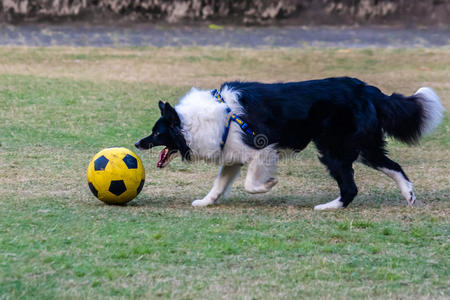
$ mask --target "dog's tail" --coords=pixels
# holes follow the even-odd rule
[[[377,111],[378,118],[384,131],[389,135],[407,144],[417,144],[421,137],[429,134],[441,123],[445,109],[442,105],[439,97],[430,87],[422,87],[413,95],[408,97],[395,93],[390,96],[384,95],[374,100],[374,104]]]

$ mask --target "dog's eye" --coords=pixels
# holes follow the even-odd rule
[[[161,133],[157,132],[156,132],[152,135],[157,136]]]

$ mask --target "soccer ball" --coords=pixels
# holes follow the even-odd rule
[[[143,187],[145,180],[145,170],[139,157],[129,149],[116,147],[104,149],[96,154],[91,161],[87,170],[87,179],[88,185],[92,193],[100,200],[108,204],[123,204],[129,202],[139,194]]]

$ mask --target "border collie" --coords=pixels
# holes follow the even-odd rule
[[[302,151],[312,140],[319,153],[319,159],[328,169],[331,176],[336,180],[340,190],[340,196],[327,203],[315,206],[315,210],[334,209],[348,206],[357,194],[352,165],[356,160],[384,173],[395,181],[410,206],[416,199],[413,189],[413,185],[399,164],[388,158],[385,148],[385,134],[407,144],[417,144],[421,137],[432,132],[441,122],[444,109],[437,94],[431,88],[423,87],[410,97],[398,94],[386,95],[377,88],[354,78],[343,77],[308,81],[270,84],[238,81],[224,83],[218,91],[191,89],[174,108],[167,102],[159,102],[161,117],[156,121],[151,134],[137,142],[135,146],[140,149],[147,149],[157,146],[165,146],[159,156],[157,167],[163,168],[179,153],[186,161],[203,160],[223,165],[210,192],[202,199],[193,201],[192,206],[205,206],[213,204],[221,197],[226,197],[243,164],[248,164],[248,171],[245,182],[245,189],[250,193],[266,193],[277,183],[275,176],[277,162],[284,150]]]

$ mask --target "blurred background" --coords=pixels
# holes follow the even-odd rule
[[[78,20],[99,22],[106,21],[117,23],[165,21],[171,23],[178,23],[209,20],[251,25],[258,24],[266,25],[281,22],[285,24],[306,25],[334,25],[375,24],[389,24],[394,25],[403,24],[415,26],[420,25],[450,25],[450,1],[446,0],[317,0],[254,0],[236,1],[224,0],[220,1],[212,0],[169,0],[165,1],[157,0],[1,0],[1,17],[4,22],[29,22],[47,20],[59,21]]]
[[[426,0],[418,1],[396,0],[250,0],[243,1],[189,0],[45,0],[0,0],[1,45],[19,45],[42,46],[60,45],[91,46],[165,46],[202,45],[237,46],[276,46],[295,47],[312,46],[353,47],[388,46],[396,47],[425,46],[445,46],[450,44],[450,0]],[[274,30],[274,27],[281,27],[285,30]]]

